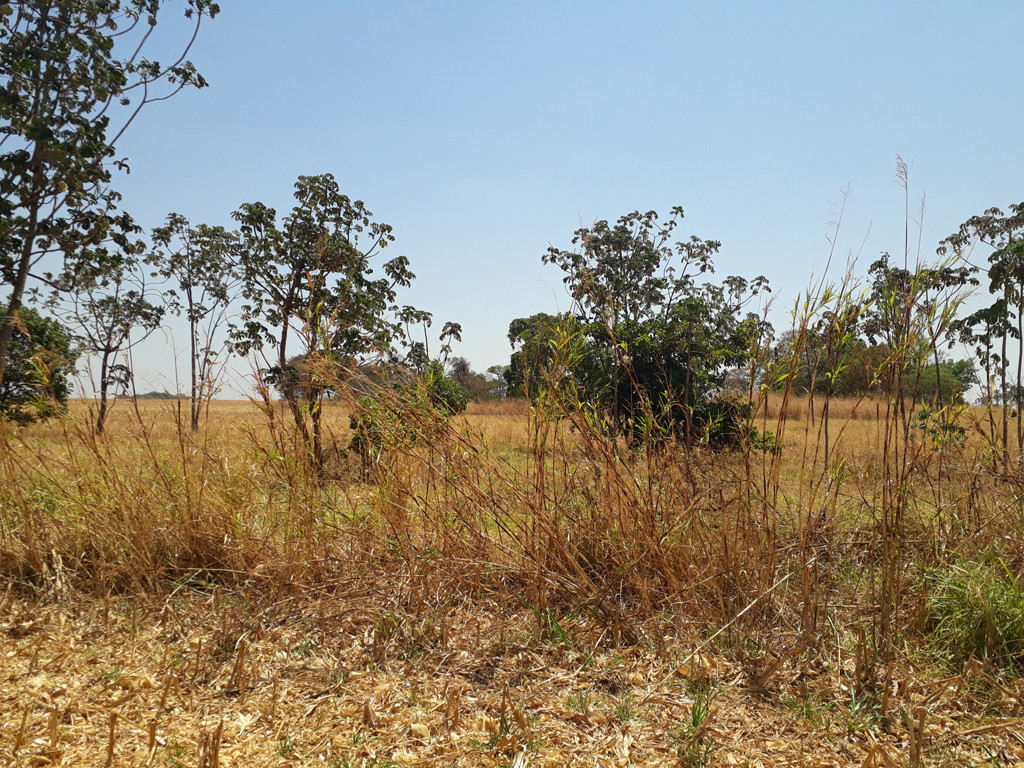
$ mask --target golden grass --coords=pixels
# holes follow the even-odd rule
[[[280,410],[274,430],[258,403],[213,402],[201,431],[193,436],[174,402],[118,402],[103,437],[90,435],[87,403],[73,403],[69,418],[23,429],[0,427],[0,634],[0,763],[17,766],[101,764],[156,765],[693,765],[704,754],[717,765],[773,765],[805,758],[817,765],[889,765],[922,754],[933,765],[966,765],[1024,759],[1017,722],[1024,686],[981,663],[946,670],[927,653],[922,567],[998,555],[1017,574],[1023,564],[1017,457],[994,457],[985,441],[984,411],[965,414],[967,444],[935,450],[926,432],[901,445],[900,464],[885,464],[885,403],[831,402],[830,455],[826,463],[820,413],[812,425],[807,402],[790,402],[779,436],[784,450],[710,454],[673,445],[636,452],[600,437],[570,413],[555,417],[520,403],[476,404],[445,428],[412,415],[385,437],[391,451],[367,475],[344,449],[351,433],[347,407],[331,403],[324,411],[328,448],[324,474],[312,476],[287,432],[288,416]],[[707,690],[716,694],[704,726],[684,727]],[[900,599],[890,627],[878,624],[884,588]],[[771,399],[756,424],[779,431],[778,402]],[[882,529],[895,502],[902,516],[898,535]],[[923,733],[908,724],[924,711]],[[893,503],[892,480],[905,490]]]

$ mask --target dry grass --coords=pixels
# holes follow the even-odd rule
[[[881,453],[890,422],[883,402],[831,403],[831,454],[825,462],[820,414],[811,423],[807,402],[790,402],[783,419],[773,398],[758,415],[758,426],[778,433],[781,453],[750,450],[715,455],[671,445],[634,451],[601,437],[573,412],[511,404],[476,405],[446,426],[412,411],[386,429],[383,460],[368,469],[340,450],[349,442],[349,410],[333,403],[326,408],[327,459],[324,473],[312,477],[278,413],[276,429],[253,403],[212,403],[203,431],[193,436],[172,402],[119,403],[102,438],[91,437],[85,403],[75,403],[68,419],[18,430],[4,425],[0,443],[0,571],[7,590],[1,598],[0,761],[12,765],[110,763],[199,766],[232,765],[772,765],[1009,764],[1024,757],[1018,720],[1024,685],[986,662],[942,660],[929,650],[925,569],[997,557],[1016,575],[1024,565],[1016,458],[994,456],[986,443],[984,413],[963,414],[967,442],[938,448],[927,431],[900,445],[899,465]],[[899,528],[886,527],[891,505],[899,505]],[[890,489],[896,476],[903,491],[895,503]],[[885,595],[897,598],[885,623]]]

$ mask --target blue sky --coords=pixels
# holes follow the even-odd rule
[[[718,274],[767,275],[777,297],[776,326],[785,325],[785,310],[825,263],[838,192],[850,186],[838,255],[859,251],[861,271],[882,251],[903,254],[904,199],[894,171],[897,152],[909,161],[912,205],[926,194],[922,249],[925,257],[966,218],[989,207],[1024,200],[1019,35],[1024,26],[1024,2],[869,2],[417,2],[317,0],[221,0],[222,14],[204,29],[190,56],[211,86],[147,108],[118,148],[132,159],[132,173],[117,180],[127,208],[148,228],[176,210],[196,221],[231,226],[230,214],[243,202],[259,200],[286,212],[296,176],[328,172],[396,232],[392,254],[407,254],[418,279],[402,300],[464,325],[464,342],[456,349],[479,370],[508,360],[507,326],[514,317],[569,308],[559,272],[540,263],[548,244],[567,247],[576,227],[636,210],[686,208],[681,234],[721,240]],[[173,387],[166,333],[137,353],[140,389]],[[172,343],[184,349],[186,336],[175,325]]]

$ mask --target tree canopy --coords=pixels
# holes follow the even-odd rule
[[[720,242],[698,238],[676,239],[675,231],[683,217],[683,209],[676,206],[663,224],[655,211],[627,213],[611,225],[606,219],[575,231],[572,249],[549,248],[542,260],[560,267],[575,304],[570,318],[537,315],[512,322],[509,341],[521,347],[513,356],[509,371],[509,390],[522,393],[530,382],[541,383],[561,341],[575,333],[583,347],[572,356],[571,373],[584,401],[608,412],[610,429],[634,431],[643,423],[684,436],[686,440],[709,440],[716,424],[732,430],[737,422],[727,404],[716,398],[728,370],[748,361],[754,338],[764,332],[763,320],[746,309],[752,298],[769,287],[764,276],[749,280],[734,276],[717,283],[698,279],[711,273]]]
[[[110,185],[113,167],[127,168],[127,160],[115,160],[116,143],[146,104],[168,98],[187,86],[204,87],[206,82],[186,57],[203,19],[217,15],[219,6],[208,0],[183,0],[184,12],[193,24],[193,33],[170,66],[145,58],[146,45],[166,4],[160,0],[25,0],[0,6],[0,222],[0,280],[8,290],[6,312],[0,324],[0,382],[3,378],[9,346],[30,279],[46,279],[36,270],[46,258],[69,259],[113,236],[117,237],[127,215],[117,210],[120,198]]]

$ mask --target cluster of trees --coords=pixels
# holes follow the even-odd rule
[[[791,389],[823,400],[825,417],[831,396],[862,397],[878,393],[897,398],[904,416],[907,401],[937,408],[960,402],[979,381],[975,362],[981,366],[984,401],[1002,403],[1002,444],[1009,444],[1009,422],[1016,411],[1018,447],[1024,448],[1021,402],[1024,390],[1024,203],[1010,206],[1009,215],[995,208],[969,220],[940,244],[938,263],[897,267],[887,253],[872,264],[861,289],[849,275],[840,286],[819,287],[814,309],[777,337],[765,318],[748,309],[753,298],[769,288],[765,278],[728,277],[717,283],[702,277],[713,272],[712,258],[720,243],[695,237],[673,242],[673,232],[684,213],[677,207],[663,225],[655,212],[626,214],[613,225],[604,220],[575,232],[572,250],[549,249],[543,260],[561,267],[574,302],[573,311],[558,315],[538,314],[512,321],[507,336],[514,350],[504,375],[509,396],[534,397],[554,389],[570,390],[577,404],[603,414],[610,432],[671,432],[689,441],[726,442],[737,439],[745,405],[756,388]],[[978,242],[991,246],[988,275],[992,305],[962,317],[964,300],[979,283],[979,271],[966,257]],[[950,359],[946,350],[960,343],[974,348],[975,359]]]
[[[117,158],[117,143],[146,104],[207,83],[186,58],[203,22],[220,11],[210,0],[179,0],[194,29],[171,65],[160,65],[143,54],[169,2],[161,0],[28,0],[0,5],[0,282],[6,290],[0,318],[0,408],[17,419],[50,412],[68,396],[68,378],[82,352],[96,361],[97,431],[102,431],[110,396],[130,385],[129,351],[175,313],[189,325],[191,426],[198,428],[201,403],[213,393],[216,366],[226,352],[259,357],[264,385],[278,389],[315,456],[319,457],[321,404],[350,373],[393,362],[428,383],[433,398],[452,412],[468,400],[556,392],[603,419],[609,434],[673,434],[690,442],[734,440],[745,414],[741,400],[722,396],[728,389],[791,386],[815,396],[864,395],[876,390],[934,404],[958,401],[976,380],[972,362],[945,359],[942,348],[961,342],[974,350],[987,400],[1004,404],[1001,441],[1010,443],[1010,404],[1024,412],[1024,203],[971,218],[939,245],[940,264],[898,268],[885,255],[870,267],[866,290],[856,296],[845,282],[818,313],[776,340],[764,316],[752,310],[753,300],[769,288],[765,277],[711,279],[720,242],[676,235],[684,211],[633,213],[576,230],[570,249],[550,248],[542,260],[561,269],[574,303],[571,313],[517,318],[508,329],[514,350],[509,366],[476,374],[462,357],[443,367],[418,334],[433,322],[428,312],[397,304],[398,291],[414,279],[406,256],[385,257],[395,235],[359,201],[346,196],[331,174],[298,177],[291,211],[282,216],[262,202],[243,203],[233,215],[238,230],[192,222],[174,212],[147,236],[121,206],[112,178],[128,162]],[[988,289],[993,302],[963,318],[958,313],[965,294],[979,279],[963,256],[979,243],[989,247]],[[446,360],[462,329],[450,322],[441,329],[439,356]],[[1024,449],[1024,425],[1018,416],[1016,441]],[[57,319],[43,317],[28,300]]]
[[[505,375],[509,393],[528,396],[545,390],[550,384],[571,381],[577,403],[603,413],[609,432],[675,433],[689,441],[700,439],[718,443],[736,434],[744,412],[738,402],[713,396],[723,387],[727,371],[746,364],[771,327],[749,307],[753,298],[769,289],[766,278],[727,277],[718,283],[701,278],[714,272],[713,258],[721,243],[698,238],[676,239],[675,232],[684,215],[677,206],[663,222],[655,211],[629,213],[612,224],[605,220],[576,231],[570,249],[549,248],[542,261],[559,266],[574,303],[574,312],[556,316],[541,314],[511,322],[508,338],[516,349]]]
[[[219,5],[208,0],[181,0],[178,6],[194,26],[179,56],[168,66],[146,58],[145,52],[158,21],[174,3],[163,0],[28,0],[0,5],[0,280],[7,293],[0,328],[0,394],[7,409],[23,418],[47,412],[66,399],[77,353],[86,352],[96,361],[95,385],[100,397],[95,429],[102,432],[111,396],[131,385],[130,351],[174,313],[183,317],[189,326],[191,423],[198,428],[201,403],[213,392],[215,364],[224,351],[259,356],[265,383],[281,391],[315,455],[320,452],[320,403],[341,370],[395,357],[404,341],[409,363],[422,373],[432,369],[424,343],[409,341],[411,326],[431,324],[430,314],[396,304],[397,290],[414,279],[404,255],[385,260],[382,253],[394,240],[391,227],[375,220],[363,203],[343,195],[331,174],[298,177],[294,208],[284,217],[262,202],[243,203],[233,215],[239,230],[193,223],[174,213],[148,239],[121,204],[112,183],[114,171],[128,166],[116,156],[116,144],[146,104],[207,83],[186,58],[204,20],[217,16]],[[441,334],[442,346],[460,335],[458,324],[446,324]],[[60,321],[45,319],[25,303],[30,300]],[[238,315],[229,317],[228,308],[237,297],[243,304]]]
[[[119,209],[120,197],[112,185],[114,169],[127,169],[127,160],[116,158],[117,143],[147,104],[168,99],[186,87],[203,88],[207,83],[186,58],[204,20],[216,16],[220,7],[209,0],[184,0],[178,6],[194,26],[177,57],[167,66],[145,56],[159,19],[167,13],[161,0],[27,0],[0,5],[0,279],[7,293],[0,325],[0,387],[21,374],[10,361],[25,361],[25,344],[30,345],[30,366],[40,387],[28,389],[27,396],[38,399],[48,391],[59,402],[64,366],[42,370],[46,355],[62,354],[31,331],[34,320],[24,304],[30,298],[58,316],[73,331],[76,347],[99,356],[102,393],[126,380],[127,370],[120,356],[133,342],[132,330],[153,331],[164,313],[148,299],[140,265],[139,228],[128,214]],[[25,407],[25,385],[9,395]]]
[[[713,258],[721,243],[698,238],[676,239],[675,232],[684,215],[677,206],[663,222],[655,211],[629,213],[612,224],[605,220],[576,231],[572,249],[549,248],[542,261],[559,266],[574,303],[574,312],[556,316],[541,314],[511,322],[508,338],[516,349],[505,375],[509,393],[530,396],[569,383],[575,403],[601,414],[610,433],[675,434],[689,441],[702,440],[713,443],[734,439],[745,412],[738,401],[717,397],[729,370],[745,365],[771,328],[750,306],[752,299],[769,289],[766,278],[727,277],[718,283],[701,278],[714,272]]]

